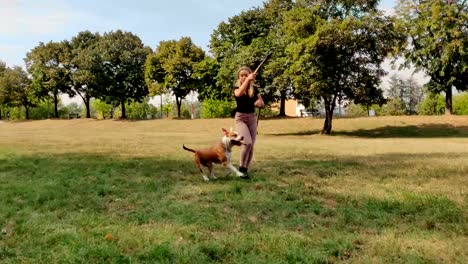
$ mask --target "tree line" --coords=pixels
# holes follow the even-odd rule
[[[375,104],[382,105],[388,101],[380,87],[381,78],[386,74],[381,65],[386,58],[405,58],[402,67],[413,66],[427,74],[430,80],[425,88],[435,94],[445,93],[445,114],[452,114],[452,90],[465,91],[468,87],[468,6],[465,0],[400,0],[395,9],[395,15],[386,15],[377,8],[378,0],[355,1],[339,0],[268,0],[261,6],[247,10],[220,23],[211,35],[208,54],[186,37],[176,40],[161,41],[154,49],[144,45],[139,37],[132,33],[119,30],[99,34],[86,31],[80,32],[69,41],[41,43],[25,55],[26,71],[19,67],[8,68],[5,64],[0,62],[0,106],[23,105],[28,119],[28,110],[51,97],[54,103],[54,115],[58,117],[59,95],[80,96],[87,110],[86,117],[90,117],[90,99],[96,98],[113,106],[120,106],[121,118],[126,118],[126,104],[130,102],[141,102],[145,97],[168,93],[175,96],[179,117],[183,100],[192,91],[197,91],[200,101],[211,100],[232,100],[232,89],[237,68],[242,64],[255,68],[268,53],[272,56],[262,67],[256,81],[266,103],[280,102],[280,116],[285,114],[285,101],[289,98],[294,98],[306,104],[319,100],[324,106],[325,117],[322,133],[331,134],[333,113],[339,102],[346,102],[368,106]],[[414,109],[414,102],[401,100],[410,114]]]

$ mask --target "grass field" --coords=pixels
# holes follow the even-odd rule
[[[54,120],[0,123],[0,263],[341,263],[468,263],[468,117],[384,117],[334,120],[332,137],[318,135],[323,123],[321,119],[301,118],[261,120],[250,181],[226,174],[226,168],[215,167],[218,180],[204,183],[193,163],[193,154],[182,150],[182,144],[195,148],[209,146],[221,138],[221,128],[233,126],[233,119],[138,121]],[[233,159],[237,165],[239,149],[234,149]]]

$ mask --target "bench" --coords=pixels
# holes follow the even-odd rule
[[[301,117],[308,116],[319,116],[320,113],[316,110],[307,110],[301,109],[300,111],[300,115]]]
[[[69,119],[76,118],[80,118],[80,114],[78,113],[69,113]]]

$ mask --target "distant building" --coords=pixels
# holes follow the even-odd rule
[[[285,112],[286,116],[295,117],[319,116],[324,116],[326,111],[322,108],[313,110],[306,110],[305,107],[296,100],[286,100],[285,105]],[[339,117],[346,116],[346,110],[343,106],[339,105],[338,104],[335,108],[334,112],[334,116]],[[278,109],[280,105],[276,104],[276,109]]]

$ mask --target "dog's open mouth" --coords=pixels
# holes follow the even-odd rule
[[[231,140],[231,142],[232,144],[237,146],[241,146],[243,144],[239,141],[235,140]]]

